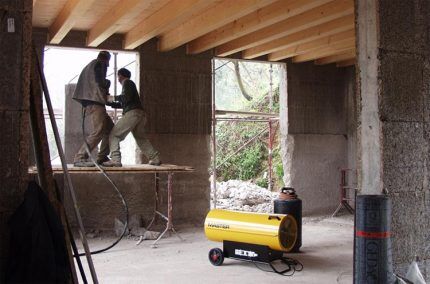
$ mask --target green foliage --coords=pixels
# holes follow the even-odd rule
[[[269,123],[241,121],[223,121],[218,123],[216,128],[217,146],[217,176],[219,181],[234,179],[252,180],[261,186],[267,188],[268,184],[267,176],[268,166],[268,130],[264,131],[259,137],[249,142],[267,127]],[[279,78],[280,66],[275,64],[267,64],[252,62],[239,62],[240,75],[246,92],[252,97],[252,101],[247,101],[242,94],[238,85],[233,63],[228,60],[215,60],[216,73],[215,78],[216,109],[270,113],[279,113]],[[278,188],[282,186],[283,169],[279,149],[277,134],[273,142],[272,164],[274,188]],[[247,142],[250,143],[241,149]],[[269,106],[272,100],[272,107]]]
[[[259,186],[264,188],[268,188],[268,179],[266,178],[260,177],[256,179],[255,183]]]

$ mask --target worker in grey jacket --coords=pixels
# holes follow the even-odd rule
[[[130,80],[131,72],[124,68],[118,69],[118,80],[122,86],[122,93],[118,96],[109,96],[109,101],[118,101],[123,109],[122,117],[115,125],[110,133],[109,142],[111,153],[111,160],[103,163],[102,166],[113,167],[122,167],[121,159],[120,143],[131,131],[141,151],[149,160],[149,165],[160,165],[159,153],[154,148],[147,138],[144,129],[146,122],[146,118],[135,83]]]
[[[73,97],[77,101],[81,103],[83,108],[83,112],[86,119],[90,119],[93,131],[85,138],[91,152],[101,141],[101,144],[97,158],[97,163],[101,164],[109,160],[108,156],[109,152],[109,134],[113,127],[113,123],[111,119],[107,114],[105,105],[107,102],[107,98],[110,85],[110,81],[106,79],[107,68],[109,67],[110,53],[106,51],[101,51],[96,59],[90,62],[82,71],[79,77]],[[85,140],[74,158],[74,166],[94,166],[88,159],[86,149]]]

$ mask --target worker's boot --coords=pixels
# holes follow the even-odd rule
[[[97,162],[100,166],[101,165],[106,162],[110,161],[110,159],[106,156],[100,156],[97,158]]]
[[[156,157],[150,160],[149,160],[148,164],[151,165],[157,166],[161,165],[161,162],[158,156],[156,156]]]
[[[119,161],[114,160],[110,160],[105,162],[104,163],[103,161],[102,166],[109,167],[122,167],[122,163]]]

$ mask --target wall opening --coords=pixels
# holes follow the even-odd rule
[[[270,212],[273,199],[276,194],[272,190],[282,186],[283,171],[278,138],[279,128],[279,92],[281,64],[276,63],[214,58],[213,63],[213,103],[212,110],[213,114],[212,145],[212,183],[211,187],[212,207],[258,212]]]
[[[66,132],[65,118],[66,114],[66,105],[80,108],[80,104],[76,102],[70,104],[66,104],[67,96],[73,95],[67,93],[66,86],[76,83],[81,71],[89,62],[97,57],[99,50],[78,48],[67,48],[51,46],[46,46],[44,50],[44,55],[43,59],[44,71],[53,107],[62,142],[63,148],[67,148],[69,143],[65,143]],[[107,73],[107,77],[111,82],[111,86],[109,92],[112,96],[121,94],[121,88],[114,71],[124,67],[130,70],[132,74],[131,78],[139,87],[139,55],[135,52],[111,51],[111,58]],[[136,144],[131,134],[121,143],[122,161],[125,164],[132,164],[136,163]],[[51,162],[54,165],[60,165],[60,160],[48,114],[45,102],[44,103],[44,111],[50,152]],[[82,144],[81,118],[80,111],[75,111],[73,117],[69,117],[68,126],[76,128],[76,137],[73,138],[75,144]],[[107,106],[107,112],[115,122],[121,117],[122,113],[121,108],[116,110]],[[64,149],[66,153],[66,160],[68,155],[68,149]]]

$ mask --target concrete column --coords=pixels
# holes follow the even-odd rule
[[[429,231],[430,223],[429,157],[430,133],[430,54],[430,41],[428,32],[430,27],[430,0],[413,0],[409,1],[393,0],[365,1],[357,1],[356,12],[359,55],[358,60],[360,91],[359,97],[360,105],[360,120],[361,182],[361,193],[379,194],[384,190],[392,200],[393,206],[392,218],[393,264],[396,273],[405,274],[408,264],[418,255],[420,267],[428,282],[430,278],[430,235]]]
[[[361,194],[381,194],[383,185],[382,182],[382,168],[381,164],[382,156],[382,133],[379,109],[379,100],[380,90],[378,80],[378,69],[379,65],[378,52],[377,5],[377,1],[371,0],[357,1],[356,9],[357,18],[358,62],[358,75],[360,94],[359,138],[360,142],[359,152],[361,153],[359,161],[360,171],[360,175],[359,186]]]
[[[65,86],[65,105],[63,117],[64,117],[64,128],[65,126],[64,135],[64,147],[66,162],[69,163],[73,163],[74,156],[77,152],[81,146],[83,142],[82,125],[82,108],[81,104],[72,99],[73,94],[77,84],[69,84]],[[92,125],[88,117],[85,121],[85,132],[87,136],[92,130]],[[93,157],[97,157],[98,146],[92,151]]]
[[[2,65],[0,69],[0,127],[1,131],[0,142],[1,161],[0,168],[0,283],[5,282],[5,262],[8,256],[9,242],[9,227],[7,222],[22,200],[28,179],[28,145],[30,140],[29,125],[29,97],[31,58],[31,28],[32,0],[17,0],[15,1],[0,1],[0,51],[0,61]]]

